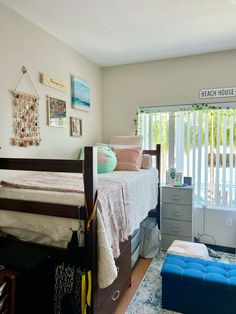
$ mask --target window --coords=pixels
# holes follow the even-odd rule
[[[220,104],[214,105],[201,104],[203,105],[181,106],[156,107],[148,108],[140,108],[138,115],[138,133],[144,135],[144,149],[153,149],[157,143],[160,143],[162,148],[162,167],[161,182],[165,182],[165,175],[166,171],[169,167],[174,166],[178,172],[182,172],[184,176],[191,176],[193,182],[195,197],[195,204],[217,207],[227,207],[236,208],[236,108],[236,104],[224,105]]]

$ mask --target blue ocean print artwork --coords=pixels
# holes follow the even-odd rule
[[[85,80],[83,80],[76,76],[72,76],[71,79],[71,91],[72,103],[72,107],[75,109],[86,110],[87,112],[90,108],[90,88]]]

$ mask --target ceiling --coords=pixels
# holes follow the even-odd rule
[[[236,0],[133,0],[0,0],[9,7],[44,29],[100,66],[107,66],[132,63],[212,52],[232,49],[236,48]]]

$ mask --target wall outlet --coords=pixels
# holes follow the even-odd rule
[[[225,225],[228,227],[232,227],[233,222],[232,217],[227,217],[225,220]]]

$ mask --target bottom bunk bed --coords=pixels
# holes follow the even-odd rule
[[[124,185],[119,177],[115,173],[111,179],[108,175],[104,176],[102,180],[97,179],[96,170],[96,161],[94,148],[85,148],[84,168],[81,161],[55,161],[49,160],[41,162],[34,160],[0,159],[0,164],[2,169],[28,170],[69,172],[82,172],[84,169],[84,189],[79,188],[84,194],[79,193],[76,198],[73,194],[74,200],[69,206],[65,201],[66,196],[60,196],[60,191],[50,191],[54,199],[56,198],[56,203],[50,203],[50,199],[41,188],[33,192],[34,197],[26,197],[32,192],[27,186],[21,196],[20,189],[16,189],[8,186],[0,190],[0,228],[7,233],[21,240],[39,243],[42,245],[65,248],[70,236],[69,227],[75,230],[80,226],[79,221],[83,220],[83,227],[88,225],[88,222],[91,222],[89,229],[87,241],[88,257],[88,267],[92,272],[92,295],[91,308],[93,313],[112,313],[124,292],[131,283],[131,241],[127,234],[131,234],[141,220],[140,216],[133,213],[132,221],[135,222],[132,227],[130,225],[127,233],[123,236],[123,240],[119,243],[119,237],[114,241],[111,236],[114,232],[110,227],[110,223],[103,211],[104,202],[108,199],[102,200],[103,193],[102,192],[104,188],[111,190],[111,185],[115,189],[118,185],[120,191],[124,192]],[[105,232],[109,245],[113,246],[112,258],[115,257],[115,262],[112,266],[116,268],[117,278],[107,288],[101,289],[98,286],[98,279],[109,277],[109,270],[104,268],[104,261],[107,257],[99,247],[99,238],[101,242]],[[22,232],[23,228],[22,223],[27,225],[27,220],[23,215],[36,217],[37,223],[33,221],[30,222],[31,227],[38,228],[38,233],[30,228]],[[45,227],[50,224],[54,227],[50,229],[50,240],[46,237],[40,237],[39,235]],[[95,198],[97,187],[100,197],[98,200],[98,215],[94,214],[94,208]],[[143,214],[144,219],[149,209],[153,208],[153,203],[146,204]],[[53,255],[59,256],[63,255],[64,250],[58,249],[52,249]],[[160,161],[160,150],[150,152],[157,157],[157,166]],[[11,225],[6,224],[7,218],[15,216],[15,222]],[[99,214],[105,226],[101,231],[101,222],[99,226]],[[87,211],[83,207],[77,205],[83,203],[86,199]],[[117,226],[122,230],[122,223],[125,220],[120,220],[121,225]],[[65,235],[60,239],[58,239],[58,233]],[[135,206],[142,208],[143,204],[140,199],[141,204]],[[72,175],[74,180],[78,179],[77,175]],[[45,217],[51,223],[45,223]],[[99,184],[103,179],[103,187]],[[132,183],[137,189],[139,185]],[[39,196],[44,198],[43,203]],[[127,210],[127,206],[121,210]],[[130,202],[134,201],[131,196]],[[59,225],[56,224],[59,218]],[[112,184],[115,180],[116,185]],[[74,190],[68,193],[74,193]],[[143,178],[139,180],[143,182]]]

